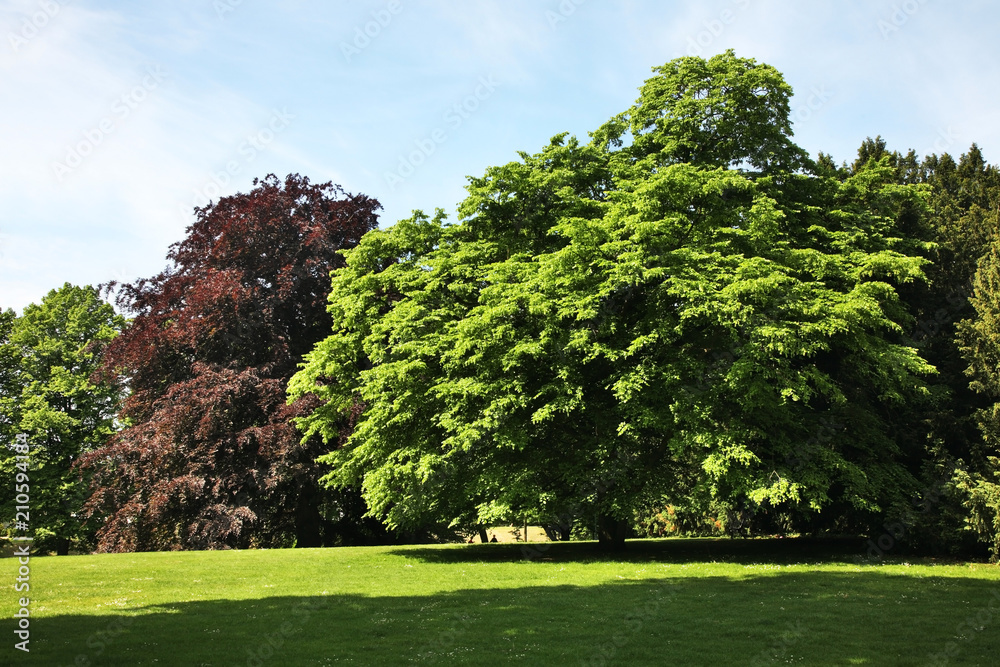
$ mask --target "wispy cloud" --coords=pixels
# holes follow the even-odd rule
[[[948,149],[958,153],[977,140],[993,162],[1000,159],[1000,131],[992,121],[1000,90],[991,84],[1000,56],[981,45],[991,43],[999,22],[989,2],[945,5],[928,1],[887,37],[879,27],[895,3],[860,1],[721,0],[666,4],[652,0],[491,0],[461,4],[439,0],[402,6],[362,55],[347,62],[338,46],[386,3],[331,3],[303,0],[268,6],[243,1],[220,17],[211,3],[185,0],[165,6],[103,2],[0,0],[0,91],[8,103],[0,107],[0,198],[0,305],[22,306],[63,282],[101,282],[122,274],[149,275],[162,268],[167,245],[182,238],[197,192],[222,195],[249,188],[254,177],[299,171],[316,181],[331,180],[382,200],[388,224],[417,208],[452,207],[462,198],[465,176],[516,158],[516,150],[538,151],[552,135],[565,130],[581,136],[633,102],[650,69],[699,46],[704,57],[729,49],[776,66],[796,89],[796,137],[801,146],[849,160],[865,135],[883,134],[893,148],[933,151],[943,132],[954,135]],[[404,148],[441,125],[444,111],[468,94],[481,76],[494,76],[503,86],[464,123],[436,147],[433,159],[393,192],[383,179]],[[249,159],[240,146],[267,125],[275,109],[287,109],[296,119]],[[89,153],[68,173],[56,173],[73,150]],[[44,18],[35,16],[42,6],[59,8]],[[833,92],[818,105],[815,90]],[[216,179],[236,161],[238,172]],[[552,26],[547,11],[566,19]],[[151,68],[164,74],[161,80],[148,79]]]

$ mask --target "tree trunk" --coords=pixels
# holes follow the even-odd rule
[[[323,546],[321,530],[322,518],[319,512],[317,495],[310,489],[302,488],[300,492],[295,514],[296,548],[311,548]]]
[[[543,526],[547,537],[552,541],[569,541],[571,536],[572,528],[572,519],[562,519],[560,520]]]
[[[568,517],[557,524],[557,529],[560,535],[561,541],[568,541],[571,539],[573,523],[572,517]]]
[[[608,551],[620,551],[624,550],[625,544],[625,539],[628,533],[629,524],[625,521],[605,514],[601,514],[598,520],[598,538],[600,549]]]
[[[489,537],[485,528],[479,526],[478,531],[479,537],[482,543],[489,543]]]

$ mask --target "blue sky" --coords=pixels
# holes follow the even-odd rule
[[[792,104],[796,141],[814,155],[820,150],[849,161],[864,137],[880,134],[896,149],[960,154],[977,141],[990,162],[1000,162],[998,15],[995,4],[989,0],[823,1],[711,0],[707,2],[556,0],[262,2],[250,0],[208,0],[142,4],[80,0],[0,0],[0,307],[19,309],[66,282],[89,284],[151,276],[165,267],[168,245],[183,238],[194,205],[252,187],[253,177],[301,173],[316,182],[332,181],[382,201],[384,226],[409,215],[410,210],[443,208],[453,215],[468,176],[542,148],[553,135],[567,131],[582,137],[634,101],[651,68],[683,55],[709,56],[729,49],[777,67],[797,92]]]

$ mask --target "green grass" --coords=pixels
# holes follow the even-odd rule
[[[860,549],[807,541],[663,540],[631,542],[625,555],[602,556],[588,543],[554,544],[535,560],[524,560],[518,545],[472,545],[268,551],[190,552],[32,558],[31,563],[31,655],[13,650],[15,559],[0,560],[0,581],[11,582],[0,607],[7,645],[0,647],[0,663],[51,665],[407,665],[411,664],[654,665],[924,665],[952,644],[948,665],[1000,665],[1000,569],[991,565],[898,560],[859,564]]]

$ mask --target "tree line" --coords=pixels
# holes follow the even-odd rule
[[[617,549],[630,534],[792,534],[877,535],[891,525],[894,538],[935,553],[1000,553],[1000,177],[975,144],[959,157],[891,152],[881,138],[865,140],[851,165],[822,153],[815,159],[792,141],[789,86],[774,68],[729,52],[709,59],[684,57],[656,68],[634,104],[581,139],[559,133],[540,151],[472,177],[454,223],[439,209],[378,228],[378,201],[296,175],[254,181],[254,189],[199,207],[185,238],[171,247],[163,273],[128,284],[55,289],[38,305],[0,316],[0,430],[6,443],[27,434],[38,497],[33,513],[38,549],[115,551],[341,545],[441,539],[523,521],[544,525],[555,540],[586,536]],[[0,477],[13,488],[14,453],[4,449]]]

